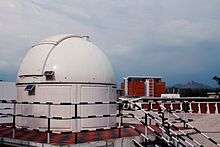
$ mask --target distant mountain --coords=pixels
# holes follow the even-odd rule
[[[172,88],[185,89],[212,89],[214,88],[208,85],[203,84],[198,82],[192,81],[190,81],[184,84],[177,84],[172,86]]]

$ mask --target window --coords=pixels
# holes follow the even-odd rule
[[[32,84],[28,85],[27,85],[25,89],[26,92],[27,90],[28,94],[29,95],[35,95],[35,85],[30,85]]]

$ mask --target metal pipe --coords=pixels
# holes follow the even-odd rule
[[[50,137],[51,127],[51,122],[50,121],[51,117],[50,119],[51,115],[51,106],[49,103],[48,108],[48,124],[47,137],[47,142],[49,145],[50,141]]]
[[[76,119],[78,117],[77,112],[78,114],[77,110],[78,112],[77,108],[77,104],[75,104],[75,117]]]
[[[146,113],[145,115],[145,136],[149,135],[148,134],[147,128],[148,126],[148,119],[147,121],[148,118]],[[146,138],[144,144],[145,142],[145,146],[147,146],[147,142],[148,140]]]
[[[12,138],[15,138],[15,134],[16,124],[16,103],[14,103],[13,106],[13,123],[12,128],[13,126],[13,131]]]
[[[121,104],[123,103],[119,103],[118,107],[119,105],[119,120],[120,118],[119,122],[119,126],[120,128],[123,124],[122,110],[123,105]]]

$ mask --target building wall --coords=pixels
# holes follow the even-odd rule
[[[15,82],[0,82],[0,99],[2,99],[15,100],[17,95],[17,92]]]
[[[63,103],[96,102],[107,102],[116,100],[116,89],[111,85],[85,84],[36,84],[36,88],[35,95],[28,95],[28,91],[25,91],[26,84],[22,85],[18,85],[18,101],[37,102],[46,103],[44,102]],[[86,119],[58,120],[51,120],[51,129],[59,131],[68,130],[79,131],[83,129],[94,128],[107,127],[116,126],[116,118],[110,117],[112,118],[90,118]],[[17,107],[17,113],[27,115],[31,115],[42,116],[40,115],[55,117],[75,117],[75,105],[52,105],[50,113],[49,112],[48,105],[21,105]],[[105,105],[98,104],[96,105],[78,105],[77,110],[77,114],[82,117],[84,116],[99,115],[117,114],[116,105],[111,104]],[[16,124],[19,126],[34,128],[47,129],[47,119],[25,118],[20,117],[16,119]]]
[[[131,97],[139,97],[143,96],[152,97],[159,97],[166,92],[166,83],[161,81],[161,79],[129,79],[128,84],[128,88],[127,86],[128,92],[128,96]],[[125,82],[121,83],[121,88],[119,92],[119,96],[125,96]]]
[[[130,81],[128,84],[128,95],[131,96],[144,96],[145,94],[145,83],[141,81]]]
[[[15,82],[0,82],[0,100],[15,100],[17,96],[17,92]],[[9,118],[0,118],[0,123],[10,123],[12,122],[12,118],[8,117]],[[1,109],[6,108],[12,108],[12,105],[10,104],[1,104],[0,102],[0,108],[3,108]],[[0,113],[11,113],[13,112],[12,109],[11,110],[7,109],[9,110],[0,110]]]
[[[154,85],[154,97],[161,97],[161,94],[164,94],[166,91],[166,83],[164,82],[155,82]]]

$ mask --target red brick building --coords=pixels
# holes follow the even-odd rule
[[[160,97],[162,93],[163,94],[164,94],[166,90],[166,83],[162,81],[162,79],[161,77],[151,76],[129,76],[123,79],[125,80],[121,83],[121,91],[120,95],[122,96],[139,97],[143,96],[152,97]]]

